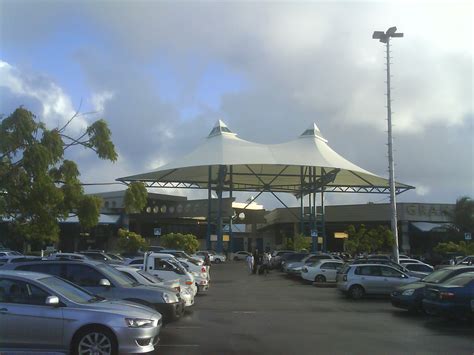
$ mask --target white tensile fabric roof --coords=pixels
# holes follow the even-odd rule
[[[301,191],[301,172],[302,166],[304,173],[304,186],[310,183],[308,168],[315,168],[316,177],[332,172],[337,174],[323,183],[328,189],[337,188],[342,192],[359,192],[358,188],[375,188],[386,189],[390,186],[388,180],[359,167],[341,156],[330,148],[315,123],[303,133],[299,138],[285,143],[268,145],[251,142],[241,139],[219,120],[207,138],[191,153],[153,171],[136,175],[121,178],[117,180],[126,182],[141,181],[149,183],[158,183],[158,187],[168,183],[181,183],[190,185],[184,187],[203,188],[208,188],[209,166],[213,167],[211,181],[217,180],[219,166],[227,166],[225,180],[227,185],[230,178],[230,167],[232,167],[232,181],[234,190],[257,191],[265,187],[273,191],[296,192]],[[408,185],[396,183],[397,190],[405,190],[414,188]]]

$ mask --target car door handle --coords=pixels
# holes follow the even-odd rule
[[[0,310],[0,314],[4,314],[8,312],[8,309],[6,308],[1,308]]]

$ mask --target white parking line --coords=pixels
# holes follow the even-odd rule
[[[171,327],[166,327],[166,329],[199,329],[203,327],[200,326],[175,326]]]
[[[258,312],[254,311],[234,311],[231,313],[238,314],[254,314]]]

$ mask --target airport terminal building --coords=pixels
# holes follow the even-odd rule
[[[77,220],[69,219],[61,223],[61,237],[58,248],[64,251],[70,251],[91,248],[107,249],[111,250],[116,248],[118,228],[127,228],[142,235],[153,245],[159,245],[161,235],[169,233],[189,233],[195,235],[201,243],[201,248],[206,249],[208,200],[189,200],[183,196],[149,193],[147,205],[139,214],[126,214],[124,207],[124,191],[97,193],[104,201],[98,226],[87,233],[82,232]],[[234,199],[224,198],[222,213],[224,224],[224,251],[277,249],[283,247],[286,239],[299,233],[300,223],[296,217],[300,207],[282,208],[266,211],[262,206],[254,204],[244,209],[245,203],[236,203]],[[419,254],[427,251],[443,239],[449,219],[449,212],[453,210],[455,204],[397,203],[400,250],[408,253]],[[367,204],[326,206],[324,227],[327,243],[327,251],[343,251],[344,239],[337,238],[338,234],[345,231],[349,225],[373,227],[380,225],[390,226],[390,204]],[[216,226],[211,224],[211,247],[214,247]],[[217,213],[216,198],[211,201],[211,209],[213,214]],[[309,228],[305,230],[309,237]]]

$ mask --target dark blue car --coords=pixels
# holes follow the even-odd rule
[[[422,300],[423,302],[425,288],[435,286],[443,283],[460,274],[470,272],[474,272],[474,266],[453,266],[437,270],[417,282],[399,287],[394,290],[391,295],[391,301],[393,306],[415,312],[422,310]]]
[[[438,315],[451,318],[468,319],[472,319],[474,310],[474,272],[468,272],[457,276],[440,285],[425,288],[425,297],[423,301],[423,309],[429,314],[434,315]]]

